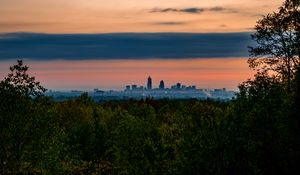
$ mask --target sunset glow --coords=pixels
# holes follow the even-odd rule
[[[25,61],[26,64],[30,65],[31,73],[49,89],[60,90],[76,89],[85,90],[93,90],[93,88],[112,89],[116,89],[120,90],[124,89],[125,85],[138,84],[136,85],[146,86],[146,79],[149,75],[153,78],[154,84],[154,88],[158,86],[160,80],[164,80],[167,87],[169,87],[178,82],[188,85],[197,85],[198,88],[221,88],[225,87],[232,90],[237,90],[237,85],[243,81],[252,77],[253,73],[248,67],[245,58],[229,58],[225,61],[222,59],[198,59],[176,60],[160,60],[156,59],[150,60],[126,60],[104,61]],[[7,68],[15,62],[13,61],[6,61],[1,64],[0,69],[0,76],[3,77],[10,71]]]
[[[123,32],[226,32],[249,31],[260,17],[272,11],[282,4],[283,0],[228,0],[224,1],[216,0],[203,0],[199,1],[195,0],[125,0],[114,0],[110,1],[102,0],[62,0],[58,1],[48,0],[0,0],[0,27],[0,32],[33,32],[56,33],[100,33]],[[172,11],[165,11],[162,9],[175,9]],[[189,11],[189,9],[200,9],[197,11]],[[152,12],[159,9],[164,12]]]
[[[9,66],[15,64],[17,59],[24,59],[26,65],[30,66],[30,72],[49,89],[58,90],[66,90],[75,89],[92,90],[93,88],[122,90],[128,84],[146,85],[146,79],[149,75],[153,77],[154,85],[157,87],[160,80],[165,80],[168,87],[178,82],[189,85],[195,85],[199,88],[227,88],[236,91],[238,84],[252,77],[254,73],[247,65],[248,53],[247,47],[254,44],[250,36],[257,21],[263,16],[274,11],[282,4],[283,0],[153,0],[107,0],[56,0],[0,0],[0,80],[7,75]]]

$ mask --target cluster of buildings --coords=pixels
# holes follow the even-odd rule
[[[146,87],[142,86],[134,85],[126,85],[125,90],[126,91],[134,91],[145,90],[149,91],[156,90],[196,90],[196,86],[194,85],[190,86],[182,85],[181,83],[177,83],[174,85],[172,85],[170,89],[165,87],[165,84],[163,80],[160,81],[158,88],[153,88],[152,78],[149,76],[147,80],[147,85]]]
[[[158,87],[154,88],[153,85],[152,78],[149,76],[147,80],[147,83],[145,87],[144,86],[132,85],[128,85],[126,86],[124,91],[115,92],[111,91],[109,95],[114,96],[122,97],[127,98],[132,98],[136,99],[143,98],[150,98],[159,99],[163,98],[178,99],[186,99],[190,98],[203,99],[207,98],[218,99],[231,99],[235,96],[235,92],[231,91],[227,91],[226,88],[210,90],[208,89],[197,89],[195,85],[193,85],[187,86],[180,83],[177,83],[169,88],[168,89],[165,85],[165,81],[161,80]],[[100,95],[104,96],[109,94],[108,93],[108,92]]]
[[[229,100],[235,97],[236,92],[232,91],[228,91],[224,88],[211,90],[207,89],[197,89],[195,85],[187,86],[180,83],[177,83],[169,88],[165,87],[165,81],[161,80],[158,87],[154,88],[153,87],[152,79],[149,75],[146,86],[130,85],[126,85],[125,90],[119,91],[113,90],[105,91],[96,89],[92,92],[87,92],[94,100],[99,101],[119,100],[130,99],[140,99],[149,98],[160,99],[164,98],[173,99],[188,99],[192,98],[197,99],[205,99],[209,98],[212,99]],[[50,91],[46,94],[53,97],[58,100],[63,100],[69,98],[75,97],[81,95],[84,91],[71,90],[73,91],[67,92]]]

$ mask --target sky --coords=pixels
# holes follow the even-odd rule
[[[124,60],[75,60],[71,61],[65,60],[47,61],[25,60],[25,63],[30,66],[29,73],[37,78],[46,89],[57,90],[86,90],[90,91],[96,88],[107,90],[113,89],[116,90],[124,90],[126,85],[131,85],[146,86],[148,76],[152,77],[154,89],[158,87],[160,80],[164,80],[166,88],[179,82],[185,85],[195,85],[199,88],[206,89],[223,88],[225,87],[230,90],[237,90],[237,85],[248,78],[252,76],[253,72],[249,68],[244,58],[226,58],[225,62],[223,58],[207,59],[200,59],[170,59]],[[14,62],[13,60],[1,61],[0,68],[0,75],[5,75],[9,68]]]
[[[101,33],[124,32],[238,32],[251,30],[260,17],[275,10],[282,4],[283,0],[0,0],[0,32],[31,32],[54,33]]]
[[[284,0],[108,0],[0,0],[0,79],[3,79],[9,70],[9,66],[15,63],[17,59],[24,59],[34,76],[46,85],[46,88],[55,90],[80,89],[86,90],[95,88],[104,89],[122,89],[127,84],[145,84],[146,79],[149,75],[158,80],[164,79],[167,85],[178,82],[196,85],[200,88],[226,88],[236,90],[238,84],[242,81],[252,77],[254,72],[247,67],[248,47],[255,44],[250,37],[256,22],[265,15],[277,10]]]

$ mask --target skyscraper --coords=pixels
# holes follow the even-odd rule
[[[150,90],[152,89],[152,80],[150,76],[148,78],[147,85],[147,89]]]
[[[165,81],[161,80],[159,85],[159,89],[164,89],[165,87],[164,82]]]

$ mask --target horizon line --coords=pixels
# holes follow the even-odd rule
[[[234,32],[235,31],[229,32],[191,32],[102,32],[104,33],[98,32],[100,33],[96,32],[86,33],[85,32],[79,33],[71,33],[73,32],[67,33],[60,33],[42,32],[29,32],[25,31],[9,32],[0,32],[0,35],[4,34],[36,34],[55,35],[97,35],[116,34],[243,34],[256,32],[254,30],[250,31],[246,31]]]

